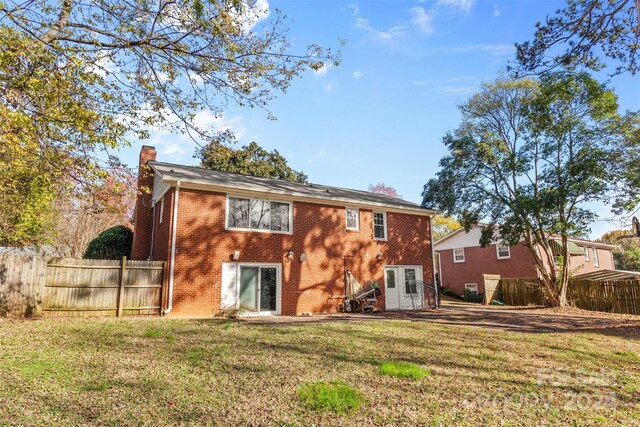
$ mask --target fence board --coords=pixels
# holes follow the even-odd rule
[[[640,281],[633,279],[619,279],[617,280],[570,280],[567,292],[567,298],[569,305],[586,310],[628,314],[640,315]],[[509,305],[546,305],[545,290],[537,278],[518,279],[502,278],[499,286],[503,302]]]
[[[13,254],[2,254],[0,258],[0,315],[9,316],[28,316],[40,314],[41,308],[42,292],[46,267],[46,261],[41,257],[33,255]]]
[[[120,261],[106,260],[53,259],[34,255],[5,254],[0,256],[0,315],[17,316],[26,316],[39,314],[44,310],[48,315],[63,316],[134,314],[159,314],[164,270],[164,263],[156,261],[127,261],[125,265]]]
[[[160,306],[160,297],[164,267],[164,263],[155,261],[131,261],[56,259],[48,264],[43,305],[46,312],[52,315],[54,311],[58,315],[69,312],[91,315],[152,314],[159,314]]]

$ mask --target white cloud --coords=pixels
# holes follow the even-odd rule
[[[268,18],[270,14],[270,6],[268,0],[256,0],[255,3],[246,0],[242,2],[242,11],[239,16],[242,28],[245,33],[250,33],[258,23]]]
[[[467,13],[469,13],[475,2],[475,0],[438,0],[435,6],[442,6],[447,7],[461,11]]]
[[[494,3],[494,7],[493,16],[496,17],[500,16],[502,12],[502,10],[498,5],[497,3]]]
[[[330,68],[332,68],[332,64],[330,63],[324,63],[323,66],[318,69],[313,71],[315,76],[317,77],[321,77],[326,75]]]
[[[415,6],[410,9],[412,17],[411,22],[414,25],[424,33],[427,34],[433,34],[432,18],[424,8]]]
[[[324,150],[321,150],[313,157],[307,159],[307,161],[311,163],[315,161],[315,160],[322,159],[327,157],[327,151],[323,149]]]
[[[390,41],[401,38],[405,36],[407,32],[406,26],[402,25],[396,25],[391,27],[386,31],[380,31],[376,29],[371,26],[368,20],[360,17],[356,17],[355,23],[355,27],[364,30],[373,38],[380,41]]]
[[[353,16],[357,16],[359,13],[359,8],[358,4],[351,4],[347,5],[347,8],[352,10],[352,14]]]
[[[354,72],[353,70],[353,77],[354,79],[358,79],[362,78],[364,74],[360,71],[359,70],[355,70]]]
[[[453,53],[465,53],[475,51],[480,51],[488,53],[495,56],[512,54],[516,48],[510,44],[474,44],[470,45],[461,46],[450,48],[444,50]]]
[[[338,85],[337,82],[330,82],[325,86],[325,90],[329,92],[333,90]]]

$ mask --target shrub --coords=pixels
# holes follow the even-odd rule
[[[133,232],[127,226],[116,226],[108,229],[103,232],[92,241],[88,246],[84,254],[83,258],[88,259],[110,259],[115,260],[120,259],[125,255],[128,259],[131,255],[133,237]]]
[[[471,290],[467,289],[464,290],[463,299],[466,301],[479,303],[483,302],[484,297],[483,293],[472,292]]]
[[[339,414],[343,414],[359,408],[364,402],[364,396],[360,390],[350,386],[342,381],[337,380],[329,382],[318,382],[302,386],[298,391],[299,396],[304,406],[309,409],[314,410],[325,410]]]
[[[408,378],[417,380],[433,374],[431,372],[416,364],[405,362],[385,362],[380,367],[380,373],[384,375],[389,375],[398,378]]]

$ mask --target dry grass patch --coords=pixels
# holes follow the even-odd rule
[[[603,425],[637,425],[640,402],[640,330],[536,334],[499,331],[401,320],[317,323],[269,326],[222,319],[192,320],[150,318],[92,319],[75,318],[12,322],[0,319],[0,425],[289,425],[432,425],[436,426],[521,425]],[[381,361],[405,361],[432,373],[415,382],[380,374]],[[339,378],[358,392],[353,395],[366,397],[366,404],[341,393],[347,385],[333,382]]]

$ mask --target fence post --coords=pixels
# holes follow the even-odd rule
[[[127,260],[126,256],[122,256],[119,286],[117,301],[117,312],[116,314],[118,318],[122,316],[124,296],[125,284],[125,280],[126,266]]]

